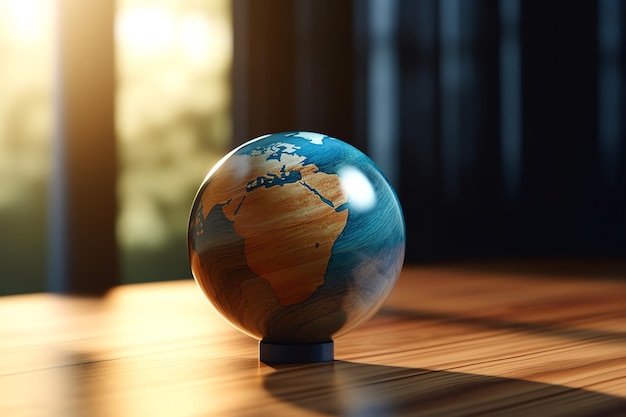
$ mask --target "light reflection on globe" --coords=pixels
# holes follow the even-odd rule
[[[393,288],[404,261],[405,233],[403,216],[396,194],[374,163],[359,150],[337,139],[311,132],[290,132],[263,136],[248,142],[229,153],[211,170],[200,187],[191,211],[188,235],[188,246],[192,272],[199,286],[219,313],[242,332],[265,342],[284,344],[310,344],[330,341],[367,320],[378,310]]]

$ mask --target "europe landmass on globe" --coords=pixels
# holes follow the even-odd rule
[[[207,218],[212,214],[225,217],[236,234],[243,239],[246,262],[249,269],[267,281],[283,306],[288,306],[302,302],[324,284],[324,279],[334,244],[344,229],[348,218],[348,196],[342,191],[341,180],[338,174],[325,172],[308,158],[302,147],[288,141],[265,144],[261,141],[259,146],[245,152],[236,150],[216,168],[221,172],[213,178],[202,196],[201,205],[191,226],[195,235],[209,234],[228,240],[228,233],[205,229],[216,226],[215,222],[207,225]],[[295,132],[285,136],[307,140],[309,146],[322,147],[325,136],[307,132]],[[294,280],[300,284],[294,286]]]

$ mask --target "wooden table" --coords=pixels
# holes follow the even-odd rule
[[[366,324],[336,341],[335,363],[270,367],[257,361],[257,342],[233,329],[214,312],[192,280],[120,286],[101,299],[41,294],[0,298],[0,416],[256,416],[331,415],[364,416],[413,415],[436,416],[576,416],[581,415],[626,416],[626,280],[614,274],[597,275],[592,268],[555,273],[547,268],[522,272],[516,267],[406,267],[394,292],[380,313]]]

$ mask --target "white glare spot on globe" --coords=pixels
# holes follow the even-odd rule
[[[365,211],[372,209],[376,203],[376,193],[371,183],[365,175],[361,171],[353,167],[350,166],[339,169],[338,174],[341,179],[341,186],[343,190],[348,196],[350,203],[356,210]]]

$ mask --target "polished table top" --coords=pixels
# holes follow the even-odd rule
[[[120,286],[101,298],[36,294],[0,298],[0,416],[195,416],[324,415],[369,416],[409,415],[440,416],[576,416],[581,415],[626,416],[626,280],[623,275],[601,272],[603,268],[536,268],[468,265],[464,266],[405,267],[394,292],[379,314],[359,328],[335,341],[335,362],[325,364],[268,366],[257,361],[257,342],[233,329],[214,312],[192,280]]]

